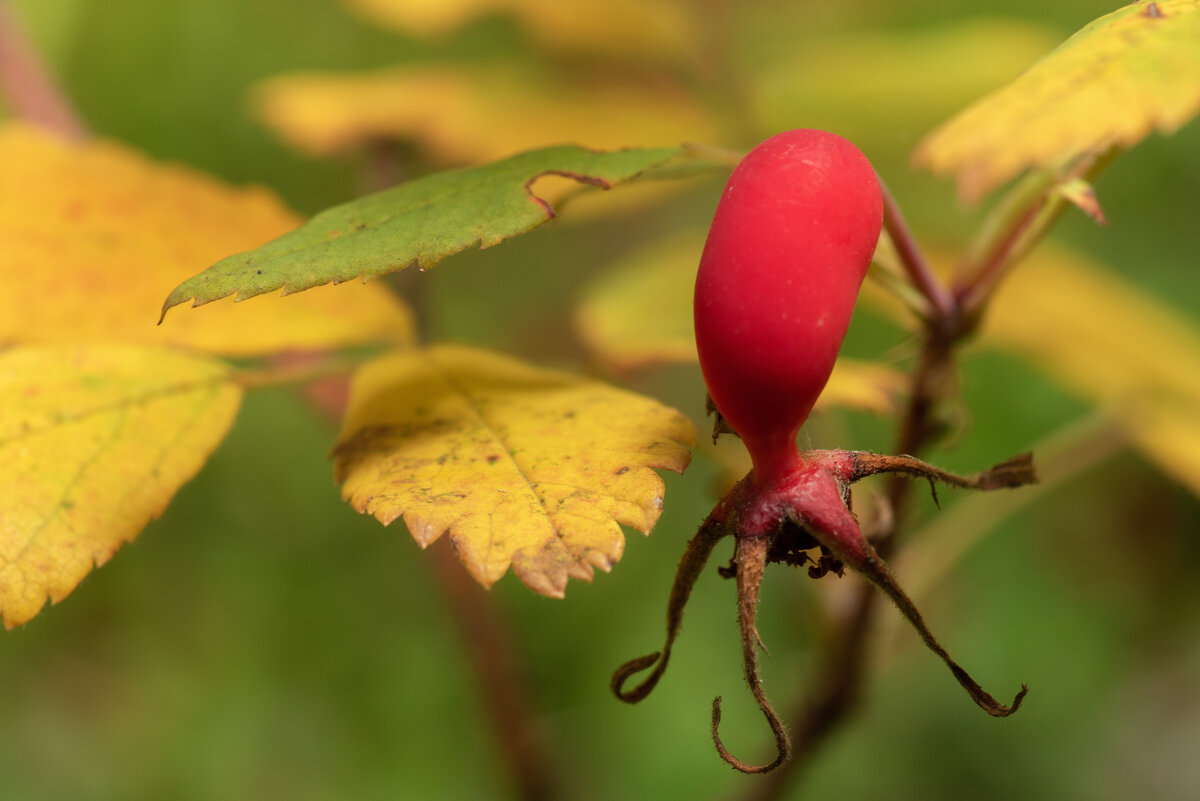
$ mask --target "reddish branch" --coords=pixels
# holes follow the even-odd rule
[[[546,744],[539,729],[508,627],[485,592],[468,574],[447,543],[436,543],[430,554],[441,586],[460,631],[462,641],[469,654],[469,662],[474,670],[499,748],[521,798],[530,801],[547,801],[558,796],[552,763],[545,752]]]
[[[7,0],[0,0],[0,88],[12,111],[18,116],[30,122],[73,138],[82,139],[88,134],[85,125],[52,79],[39,55],[30,44]]]

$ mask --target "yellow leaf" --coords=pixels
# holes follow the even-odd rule
[[[596,567],[606,571],[621,557],[625,542],[619,523],[648,534],[661,513],[664,486],[653,468],[682,471],[688,463],[694,428],[681,414],[645,397],[572,375],[534,368],[488,352],[442,345],[425,351],[401,351],[372,361],[355,375],[345,422],[334,453],[336,477],[353,507],[388,524],[402,516],[415,540],[424,548],[448,532],[461,561],[482,585],[492,586],[510,567],[528,587],[547,596],[562,597],[568,576],[590,580]]]
[[[373,0],[346,0],[347,4],[365,17],[378,23],[423,38],[441,38],[480,17],[502,15],[515,18],[533,40],[550,48],[603,55],[630,55],[663,59],[683,55],[699,37],[699,26],[686,4],[675,0],[572,0],[568,2],[546,2],[542,0]]]
[[[363,74],[302,73],[277,77],[258,85],[253,97],[258,116],[287,143],[314,155],[327,155],[383,137],[413,139],[442,163],[482,163],[553,143],[574,143],[601,150],[637,145],[672,145],[684,141],[703,141],[716,135],[714,121],[692,98],[678,92],[615,81],[602,81],[586,85],[563,83],[551,75],[496,68],[396,68]]]
[[[612,370],[623,372],[666,363],[695,363],[697,355],[693,332],[692,295],[696,271],[706,235],[700,230],[653,243],[632,253],[600,275],[587,288],[575,312],[575,326],[590,352]],[[885,365],[840,358],[815,408],[848,407],[881,414],[894,413],[907,381],[901,373]]]
[[[1171,134],[1200,110],[1200,12],[1200,0],[1164,0],[1134,3],[1092,22],[1008,85],[983,98],[930,134],[919,146],[913,159],[938,173],[956,173],[960,194],[973,200],[1030,167],[1049,167],[1089,152],[1099,152],[1113,146],[1129,148],[1155,129]]]
[[[1162,469],[1200,494],[1200,425],[1196,424],[1200,401],[1200,328],[1177,311],[1115,274],[1061,246],[1043,244],[1003,284],[988,313],[983,332],[984,342],[1016,350],[1063,386],[1111,411],[1129,431],[1135,445]]]
[[[35,617],[48,598],[56,603],[70,593],[94,565],[104,564],[123,543],[131,541],[150,520],[160,515],[175,492],[194,475],[228,431],[240,403],[241,388],[229,380],[228,368],[216,360],[148,346],[29,346],[0,352],[0,461],[4,466],[4,481],[0,483],[0,616],[9,628]]]
[[[408,342],[412,337],[410,312],[381,285],[352,286],[339,293],[312,293],[251,308],[234,308],[231,299],[194,314],[176,316],[162,326],[155,326],[162,297],[181,281],[222,257],[250,249],[299,225],[300,221],[272,194],[262,189],[237,189],[184,167],[157,164],[121,145],[105,142],[71,143],[24,125],[0,126],[0,277],[6,290],[0,294],[0,342],[42,343],[108,340],[188,347],[227,355],[252,355],[288,349],[320,348],[375,341]]]

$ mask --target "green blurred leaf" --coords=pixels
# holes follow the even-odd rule
[[[561,176],[578,183],[607,189],[640,176],[673,176],[712,164],[688,148],[637,149],[603,152],[567,145],[530,151],[480,167],[434,174],[324,211],[303,226],[253,251],[229,257],[179,285],[166,300],[161,314],[192,297],[198,306],[236,293],[239,301],[283,288],[287,294],[325,284],[377,277],[415,264],[424,270],[453,254],[477,245],[485,249],[538,227],[556,216],[554,207],[534,183],[547,176]]]

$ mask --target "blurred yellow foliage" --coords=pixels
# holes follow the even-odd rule
[[[548,144],[577,144],[598,149],[679,144],[684,141],[702,141],[716,134],[713,120],[693,99],[669,86],[657,87],[618,81],[567,84],[548,74],[500,68],[453,67],[398,68],[363,74],[300,73],[276,77],[258,85],[253,96],[258,116],[285,141],[311,154],[326,155],[381,139],[396,138],[414,140],[440,163],[482,163]]]
[[[623,524],[648,534],[662,511],[664,487],[654,468],[683,472],[695,431],[683,415],[647,398],[573,375],[538,369],[492,353],[454,346],[439,346],[424,351],[406,350],[373,360],[355,374],[347,416],[333,454],[344,497],[360,512],[372,514],[386,525],[401,517],[422,548],[448,533],[461,560],[479,582],[489,587],[511,568],[526,585],[543,595],[562,597],[568,577],[590,580],[596,567],[608,571],[624,552]]]
[[[1030,167],[1051,167],[1089,152],[1101,152],[1111,147],[1129,148],[1154,130],[1172,133],[1200,110],[1200,0],[1164,0],[1134,3],[1092,22],[1008,85],[984,97],[930,134],[918,147],[913,159],[936,172],[956,174],[960,194],[974,200]]]
[[[1127,429],[1135,445],[1166,473],[1200,494],[1200,329],[1179,312],[1076,252],[1048,243],[1041,246],[1004,282],[988,313],[982,334],[984,342],[1015,350],[1058,383],[1115,415]]]
[[[346,4],[368,19],[418,37],[427,38],[444,36],[472,21],[487,16],[514,17],[534,42],[552,49],[607,55],[650,57],[660,60],[677,58],[689,50],[699,35],[692,5],[682,0],[571,0],[567,2],[546,2],[542,0],[345,0]]]
[[[759,71],[752,82],[752,100],[756,118],[763,130],[774,131],[798,127],[816,127],[835,131],[851,139],[868,152],[896,147],[907,150],[929,126],[1013,76],[1054,47],[1061,39],[1046,27],[1025,21],[986,17],[961,20],[909,31],[868,32],[858,29],[812,41]]]
[[[412,324],[409,310],[381,285],[348,286],[339,293],[314,293],[294,298],[274,298],[250,311],[234,307],[231,300],[192,314],[178,315],[159,328],[154,324],[163,296],[183,279],[224,256],[253,248],[298,226],[301,221],[270,192],[255,188],[233,188],[187,167],[157,164],[128,148],[112,142],[73,143],[20,123],[0,126],[0,241],[4,242],[0,273],[6,291],[0,294],[0,342],[26,343],[118,341],[177,346],[230,355],[253,355],[288,349],[321,348],[376,341],[411,342]]]
[[[64,345],[19,347],[0,352],[0,460],[4,465],[4,481],[0,483],[0,616],[9,628],[35,617],[49,598],[56,602],[67,596],[92,568],[107,561],[121,545],[135,538],[150,520],[160,515],[178,488],[192,477],[228,432],[240,403],[242,389],[229,379],[229,369],[217,360],[154,347]]]

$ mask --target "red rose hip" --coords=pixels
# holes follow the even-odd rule
[[[698,270],[694,300],[694,325],[700,361],[709,393],[717,409],[745,443],[753,459],[757,483],[770,483],[787,475],[800,460],[794,439],[831,373],[882,226],[882,196],[874,168],[856,147],[837,134],[802,128],[777,134],[754,148],[733,171],[717,207]]]

